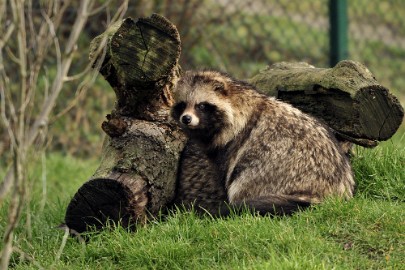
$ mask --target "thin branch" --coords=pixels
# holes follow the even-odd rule
[[[3,21],[3,16],[8,13],[6,11],[6,5],[7,7],[6,1],[0,1],[0,25],[4,25],[6,23],[4,22]]]
[[[5,127],[8,132],[12,146],[16,148],[17,144],[15,136],[11,126],[11,124],[6,114],[6,104],[5,100],[6,100],[4,88],[4,86],[0,85],[0,104],[1,104],[0,108],[1,116],[3,120]],[[1,188],[0,190],[0,195],[1,193]]]
[[[56,35],[49,35],[50,30],[51,32],[50,26],[55,34],[65,13],[71,2],[70,0],[65,0],[60,7],[59,1],[47,1],[43,3],[47,6],[41,6],[41,14],[44,18],[39,28],[38,34],[36,40],[35,60],[32,64],[30,71],[30,77],[28,86],[35,94],[37,86],[37,82],[40,70],[43,65],[43,62],[46,56],[51,43],[55,36]]]
[[[36,93],[38,77],[46,55],[52,41],[53,36],[48,34],[50,30],[49,25],[47,19],[43,19],[41,24],[39,28],[38,34],[35,39],[35,44],[34,59],[30,66],[30,75],[28,83],[28,86],[31,90],[31,92]],[[41,13],[44,17],[49,18],[52,14],[51,15],[52,10],[52,6],[50,3],[45,12],[46,7],[41,9]],[[57,16],[62,16],[63,12],[59,12]],[[53,22],[53,28],[56,28]]]
[[[53,5],[53,14],[57,14],[60,8],[60,1],[49,1],[54,3],[52,3]]]
[[[42,12],[42,14],[48,24],[48,27],[50,35],[51,36],[54,43],[56,56],[57,70],[60,71],[62,70],[61,65],[61,52],[58,38],[57,38],[55,29],[53,23],[50,19],[46,13]],[[29,104],[33,94],[35,94],[35,92],[36,86],[34,89],[30,88],[30,90],[27,96],[23,105],[24,111],[28,104]]]
[[[28,2],[26,5],[28,10],[27,11],[27,18],[30,34],[30,41],[29,43],[32,49],[35,49],[35,39],[37,35],[35,29],[35,27],[32,14],[33,14],[32,4],[32,0],[28,0]]]
[[[8,89],[9,90],[8,92],[4,92],[5,94],[6,103],[8,106],[9,118],[10,120],[11,118],[10,123],[16,123],[17,121],[17,111],[14,105],[14,102],[12,98],[11,91],[12,90]],[[4,87],[4,91],[7,91],[7,89],[8,88]],[[12,125],[11,126],[10,124],[11,128],[13,128]],[[11,85],[9,84],[8,84],[6,85]]]
[[[25,127],[25,108],[24,106],[27,88],[26,87],[27,63],[26,30],[24,8],[24,3],[17,1],[17,2],[10,0],[13,18],[14,23],[18,26],[17,39],[19,65],[20,85],[21,94],[20,103],[20,108],[18,112],[16,127],[16,130],[10,132],[14,133],[15,146],[13,149],[13,155],[14,159],[13,164],[13,180],[11,183],[13,188],[13,192],[8,209],[8,221],[3,240],[3,248],[1,252],[0,263],[0,269],[6,269],[8,266],[12,251],[13,239],[14,231],[19,221],[25,194],[24,183],[25,174],[26,150],[24,143]],[[2,184],[2,190],[4,187]]]
[[[25,149],[29,149],[32,145],[41,130],[46,127],[50,113],[62,88],[64,81],[61,79],[67,77],[73,57],[73,53],[75,46],[71,45],[66,47],[68,54],[64,55],[56,77],[53,82],[48,96],[46,95],[41,109],[33,124],[30,125],[30,128],[25,137]],[[91,1],[81,1],[81,10],[78,12],[76,20],[72,28],[72,33],[69,38],[70,42],[69,44],[74,44],[74,38],[78,38],[77,33],[81,32],[84,26],[84,22],[88,19],[80,16],[89,14],[87,8]],[[2,202],[10,189],[14,174],[14,170],[8,170],[3,180],[0,184],[0,202]],[[112,20],[113,23],[120,19],[122,19],[128,6],[128,0],[125,0],[117,10]],[[38,48],[40,52],[38,55],[43,56],[46,49],[46,44],[45,40],[50,37],[45,35],[45,28],[43,23],[42,27],[43,32],[39,31],[39,37],[44,36],[40,41],[44,40],[42,44],[43,48]],[[10,113],[9,117],[13,117],[16,113],[11,98],[3,91],[3,95],[7,101],[8,107]],[[69,0],[65,0],[58,15],[62,15],[71,1]],[[55,29],[59,24],[62,17],[60,16],[56,16],[53,23]],[[37,67],[33,67],[37,70],[35,74],[38,72],[42,60],[35,63]],[[31,87],[36,87],[35,79],[30,79]],[[50,25],[46,21],[45,25]],[[16,123],[17,119],[12,120]]]
[[[99,49],[100,47],[103,51],[101,57],[96,57],[93,59],[97,59],[94,69],[91,73],[91,75],[90,79],[85,80],[79,85],[78,90],[76,94],[74,99],[65,108],[50,120],[50,123],[52,123],[68,112],[74,107],[75,107],[80,99],[87,91],[90,86],[93,85],[99,73],[100,72],[98,72],[101,67],[102,63],[103,63],[106,52],[107,49],[105,45],[107,38],[105,37],[100,43]]]
[[[118,20],[122,20],[128,8],[128,4],[129,0],[124,0],[120,7],[118,8],[116,14],[115,12],[114,16],[111,21],[110,25],[118,21]]]
[[[89,65],[87,65],[84,71],[76,75],[65,78],[65,81],[73,80],[79,78],[79,76],[83,76],[89,70],[93,67],[91,78],[82,82],[78,88],[78,93],[75,97],[64,110],[57,114],[49,123],[52,123],[71,110],[77,103],[85,92],[86,92],[90,85],[92,85],[97,77],[105,56],[107,48],[106,49],[107,37],[106,35],[101,41],[94,55],[90,61]],[[125,13],[128,6],[128,1],[124,1],[113,18],[112,23],[114,23],[123,17]]]
[[[66,77],[70,68],[71,63],[73,59],[73,53],[76,46],[78,35],[83,29],[85,21],[87,20],[88,8],[92,1],[87,0],[81,2],[80,9],[77,14],[77,17],[72,28],[72,33],[69,38],[69,44],[66,48],[64,57],[58,69],[56,77],[54,79],[48,96],[46,96],[41,109],[26,135],[24,144],[26,149],[30,148],[37,137],[41,129],[43,129],[47,124],[49,115],[62,88],[64,82],[62,79]],[[4,199],[11,185],[13,174],[12,170],[9,170],[0,185],[0,202]],[[128,0],[125,0],[116,13],[113,20],[122,19],[128,6]],[[56,16],[53,22],[54,27],[57,27],[60,17]],[[9,103],[9,109],[12,117],[15,111],[13,108],[12,103]],[[63,12],[65,10],[70,1],[67,0],[62,7]],[[46,49],[46,41],[42,44]],[[37,61],[37,69],[39,71],[39,65]],[[47,50],[42,48],[42,53]],[[31,87],[35,86],[37,84],[32,84]],[[45,23],[49,26],[48,22]],[[43,25],[41,29],[44,29]]]
[[[76,18],[65,48],[65,52],[64,53],[68,56],[74,51],[77,46],[77,41],[80,34],[87,20],[88,16],[88,11],[92,6],[94,2],[90,0],[82,0],[79,8],[77,14]]]
[[[3,249],[1,250],[0,263],[0,269],[7,269],[8,265],[12,252],[12,243],[14,234],[14,230],[18,223],[21,212],[24,195],[22,182],[24,178],[23,172],[23,168],[25,161],[24,155],[21,150],[23,148],[19,147],[15,149],[14,158],[14,186],[13,195],[11,198],[8,211],[8,221],[6,229],[3,238]]]
[[[78,35],[82,30],[84,26],[84,22],[88,19],[84,17],[87,13],[87,9],[90,2],[89,0],[85,0],[81,2],[80,10],[79,10],[77,15],[76,20],[73,26],[72,32],[69,38],[68,45],[65,50],[65,57],[60,64],[60,66],[58,66],[57,73],[52,85],[50,94],[45,100],[40,113],[31,128],[27,137],[27,145],[31,146],[35,139],[38,135],[39,130],[47,124],[49,115],[62,88],[63,82],[63,78],[66,77],[73,59],[73,50],[75,46],[71,44],[76,44],[78,37]]]
[[[62,5],[59,10],[54,10],[53,16],[54,14],[53,20],[53,24],[54,24],[56,29],[58,29],[61,22],[62,22],[63,16],[65,13],[67,9],[72,1],[73,0],[64,0]],[[51,2],[53,1],[48,1]]]
[[[62,70],[62,66],[61,59],[62,58],[60,46],[59,41],[56,35],[56,33],[53,22],[50,19],[47,15],[48,14],[43,13],[43,16],[48,25],[49,32],[52,38],[54,43],[56,56],[57,70],[60,71]]]
[[[10,48],[11,47],[6,47],[6,51],[8,56],[9,56],[10,60],[17,64],[17,65],[21,65],[21,61],[13,52]]]
[[[18,111],[18,123],[19,125],[17,133],[17,139],[20,147],[24,148],[25,120],[25,110],[26,106],[27,86],[26,82],[27,72],[27,53],[26,38],[27,40],[26,31],[25,18],[24,9],[24,5],[22,2],[18,1],[16,6],[17,10],[15,13],[19,15],[13,18],[18,26],[18,33],[17,37],[18,43],[18,57],[20,62],[19,64],[20,82],[21,92],[20,107]]]
[[[4,31],[5,33],[0,40],[0,50],[2,50],[5,45],[6,44],[13,33],[15,29],[15,25],[16,24],[12,23],[6,28],[8,29]]]
[[[92,68],[92,65],[90,64],[88,64],[83,71],[77,74],[69,76],[67,76],[63,79],[65,83],[66,82],[69,82],[74,81],[80,79],[84,76],[87,75]]]
[[[109,6],[109,5],[112,1],[111,0],[107,0],[106,2],[99,7],[94,9],[88,13],[88,16],[92,16],[99,13],[104,9]]]

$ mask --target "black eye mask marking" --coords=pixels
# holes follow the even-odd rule
[[[215,111],[216,111],[217,107],[215,105],[205,102],[204,102],[197,104],[195,107],[196,111],[203,113],[211,113]]]
[[[172,108],[172,115],[175,119],[179,119],[180,116],[184,111],[186,107],[186,103],[185,102],[181,102],[177,104]]]

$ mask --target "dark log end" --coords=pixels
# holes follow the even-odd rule
[[[111,61],[116,68],[123,85],[147,86],[151,83],[158,81],[168,76],[176,65],[180,54],[180,39],[176,27],[164,18],[158,15],[153,15],[152,17],[139,19],[137,22],[130,18],[125,19],[121,26],[111,38],[110,49]]]
[[[402,123],[404,115],[404,111],[397,98],[391,94],[387,89],[378,85],[363,88],[359,90],[354,99],[355,101],[355,108],[358,113],[359,124],[355,128],[356,133],[365,138],[375,139],[379,141],[383,141],[392,137]]]
[[[133,228],[136,223],[145,219],[145,206],[147,202],[146,192],[142,189],[135,193],[132,187],[113,179],[93,179],[84,184],[76,193],[68,206],[65,217],[65,222],[68,228],[79,233],[85,232],[90,228],[98,230],[107,225],[121,224],[124,228]]]
[[[117,96],[116,113],[127,116],[133,116],[139,119],[148,119],[142,115],[138,115],[146,110],[148,116],[152,115],[152,120],[157,109],[166,103],[161,97],[164,87],[173,85],[177,80],[179,76],[178,68],[178,62],[181,50],[181,43],[179,34],[175,26],[165,18],[154,13],[151,17],[141,18],[135,21],[131,18],[128,18],[119,23],[113,25],[102,34],[94,39],[91,44],[90,53],[90,57],[93,58],[97,56],[98,47],[106,42],[106,54],[100,72],[113,88]]]
[[[180,45],[180,36],[177,29],[173,23],[171,22],[166,18],[158,14],[154,13],[151,17],[144,18],[140,18],[139,21],[145,24],[149,24],[153,27],[158,29],[167,35],[169,35],[172,39],[177,41]],[[177,49],[180,50],[180,48]]]

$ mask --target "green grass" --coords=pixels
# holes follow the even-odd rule
[[[66,207],[70,199],[85,180],[89,178],[98,165],[96,160],[85,161],[62,156],[58,154],[49,155],[47,159],[47,198],[44,210],[40,208],[42,193],[42,184],[33,184],[30,208],[26,208],[15,238],[15,244],[22,253],[15,252],[11,261],[11,269],[36,269],[40,266],[45,268],[60,269],[404,269],[405,261],[405,190],[404,185],[405,141],[399,134],[393,139],[374,149],[356,148],[353,160],[358,186],[358,191],[354,199],[347,202],[331,199],[321,205],[288,218],[272,218],[254,216],[246,214],[225,219],[198,218],[192,213],[176,213],[164,221],[157,221],[140,228],[135,232],[128,232],[121,228],[111,229],[98,233],[92,233],[88,243],[84,244],[72,238],[68,238],[61,254],[60,247],[63,242],[64,232],[54,228],[63,221]],[[0,232],[4,231],[6,210],[3,206],[0,210]],[[30,174],[33,180],[39,182],[40,169],[38,168]],[[27,225],[27,215],[31,220],[30,231]]]

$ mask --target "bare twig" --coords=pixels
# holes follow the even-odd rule
[[[15,24],[13,23],[11,23],[4,32],[5,33],[0,41],[0,50],[2,50],[4,46],[9,40],[9,39],[13,33],[15,28]]]
[[[80,99],[87,91],[90,85],[94,83],[98,75],[106,53],[107,47],[106,49],[107,36],[105,36],[100,42],[98,47],[89,63],[86,67],[85,70],[78,74],[65,78],[65,81],[77,80],[78,79],[91,71],[89,79],[85,80],[79,85],[78,90],[76,94],[74,99],[60,112],[54,117],[49,121],[52,123],[75,107],[77,103]],[[128,7],[128,1],[124,1],[118,10],[114,17],[109,24],[110,25],[117,21],[121,20],[126,11]]]
[[[25,132],[25,107],[24,105],[27,91],[26,87],[27,65],[25,20],[23,3],[19,1],[10,1],[10,3],[14,24],[18,26],[17,36],[18,52],[19,75],[21,79],[20,84],[21,89],[20,108],[17,113],[18,123],[17,127],[8,133],[12,133],[15,141],[13,168],[14,172],[13,191],[12,197],[9,205],[8,218],[8,223],[4,234],[3,243],[4,243],[0,259],[0,269],[6,269],[12,252],[12,245],[14,230],[18,223],[21,213],[25,193],[24,190],[24,186],[26,153],[24,144]]]
[[[1,251],[0,262],[0,269],[7,269],[10,258],[12,253],[12,243],[14,235],[14,230],[18,223],[21,212],[24,197],[23,184],[24,171],[23,167],[25,158],[23,153],[21,152],[21,148],[16,148],[14,156],[14,188],[12,196],[10,202],[8,212],[8,221],[6,229],[3,238],[3,247]]]
[[[100,12],[108,7],[112,1],[110,0],[108,0],[100,6],[96,8],[95,9],[90,11],[88,14],[90,16],[96,15],[96,14],[100,13]]]
[[[76,94],[74,99],[70,101],[70,103],[60,112],[50,120],[50,124],[51,123],[55,121],[62,116],[68,112],[74,107],[78,104],[77,103],[80,99],[87,91],[90,86],[93,85],[99,73],[98,71],[101,67],[104,58],[106,53],[106,49],[105,45],[106,41],[106,37],[101,43],[100,41],[100,48],[102,49],[102,53],[101,55],[98,53],[101,57],[96,58],[97,61],[90,75],[90,77],[83,81],[79,86]],[[105,47],[101,47],[102,44]]]

